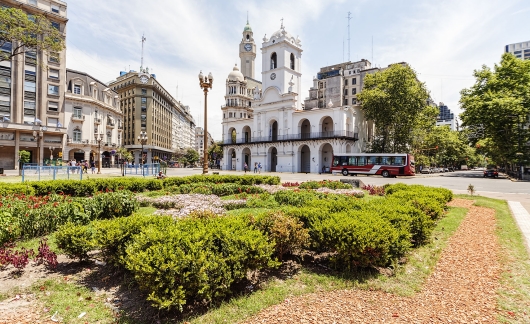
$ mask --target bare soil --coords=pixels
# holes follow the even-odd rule
[[[412,297],[403,297],[380,291],[360,290],[347,290],[310,294],[294,298],[285,299],[283,303],[265,309],[245,323],[496,323],[497,310],[496,306],[496,291],[499,286],[500,264],[498,260],[499,246],[495,233],[495,219],[494,210],[470,205],[474,202],[467,200],[455,199],[450,205],[469,208],[467,215],[445,248],[434,271],[427,280],[421,292]]]

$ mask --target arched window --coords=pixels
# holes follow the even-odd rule
[[[111,133],[109,130],[107,133],[107,142],[109,146],[112,140],[111,137],[112,139]]]
[[[247,34],[246,37],[247,40],[251,39],[250,38],[249,34]]]
[[[272,53],[271,58],[271,69],[273,69],[277,68],[277,55],[274,51],[274,53]]]
[[[290,56],[290,67],[293,71],[295,68],[295,58],[293,53],[291,53]]]
[[[81,130],[79,128],[75,128],[73,131],[73,141],[76,142],[81,142],[82,134]]]

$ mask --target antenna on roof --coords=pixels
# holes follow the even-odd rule
[[[142,72],[143,68],[143,64],[144,54],[143,56],[144,50],[144,44],[146,40],[143,33],[141,41],[142,45],[141,60],[141,65],[140,69],[141,71],[139,72]]]
[[[247,24],[249,24],[249,19],[248,16],[249,18],[248,13],[248,9],[247,11]]]
[[[348,22],[348,61],[350,61],[350,24],[351,16],[351,12],[348,12],[348,18],[347,16]]]

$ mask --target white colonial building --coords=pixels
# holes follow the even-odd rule
[[[226,170],[243,170],[245,162],[252,171],[254,163],[261,162],[264,171],[279,172],[310,172],[315,173],[329,170],[334,152],[361,152],[366,144],[368,131],[372,126],[364,120],[358,105],[345,105],[343,100],[326,101],[326,105],[319,107],[319,105],[305,109],[303,102],[301,84],[301,65],[302,47],[300,39],[287,32],[283,26],[269,37],[264,36],[261,50],[262,54],[262,83],[253,79],[253,63],[255,47],[251,29],[247,21],[240,47],[242,74],[236,65],[226,80],[226,105],[222,107],[223,113],[223,156],[222,168]],[[315,79],[315,88],[320,86],[319,80]],[[342,84],[337,88],[341,97]],[[345,74],[340,69],[339,74]]]
[[[123,122],[123,114],[120,107],[119,95],[102,82],[83,72],[67,69],[66,78],[67,90],[65,96],[65,107],[64,112],[67,131],[67,140],[64,149],[63,160],[89,161],[102,162],[102,166],[109,166],[117,162],[115,152],[122,144]],[[102,139],[99,143],[98,138]]]

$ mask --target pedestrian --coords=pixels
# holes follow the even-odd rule
[[[93,175],[95,172],[95,163],[93,159],[91,162],[91,169]]]
[[[257,173],[258,169],[258,164],[259,163],[255,162],[254,167],[254,173]]]
[[[262,165],[260,161],[258,164],[258,173],[260,174],[261,173]]]
[[[244,166],[244,170],[245,174],[246,174],[248,167],[247,163],[245,161]]]
[[[88,162],[85,160],[83,164],[83,173],[87,174],[88,172]]]

